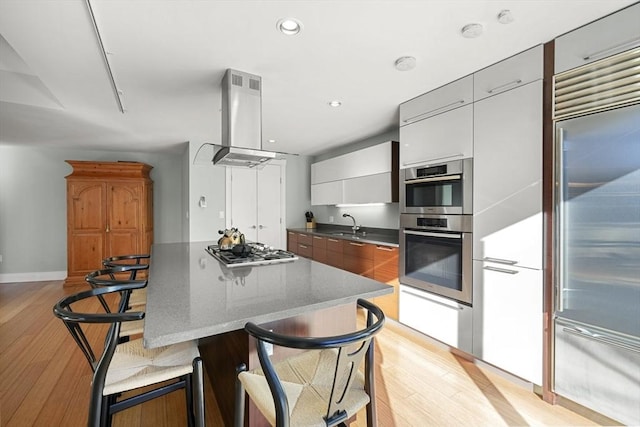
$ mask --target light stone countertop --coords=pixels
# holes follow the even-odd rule
[[[260,266],[227,268],[205,251],[205,247],[216,242],[153,244],[148,284],[145,324],[143,337],[145,347],[152,348],[200,338],[240,329],[249,321],[259,324],[287,318],[312,311],[352,302],[359,298],[370,298],[387,294],[394,290],[391,286],[345,271],[301,257],[296,261]]]

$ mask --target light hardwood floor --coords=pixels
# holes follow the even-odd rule
[[[422,338],[417,334],[389,321],[377,339],[377,369],[376,376],[379,426],[462,426],[597,425],[565,408],[544,403],[538,396],[489,370],[480,367]],[[52,315],[52,307],[61,297],[83,288],[64,288],[60,281],[0,284],[0,426],[84,426],[86,422],[91,372],[86,361],[61,322]],[[114,420],[114,426],[185,426],[184,392],[180,391],[119,413]],[[207,426],[223,426],[208,379],[205,383]],[[352,426],[366,426],[364,414],[360,414]],[[95,338],[104,333],[100,328],[94,328]],[[89,308],[99,311],[98,304]]]

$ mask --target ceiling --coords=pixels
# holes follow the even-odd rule
[[[635,0],[391,0],[385,1],[343,0],[337,1],[89,0],[125,111],[119,110],[86,0],[0,0],[0,144],[12,144],[143,152],[180,151],[186,141],[220,143],[221,125],[221,79],[227,67],[262,76],[263,149],[309,155],[384,133],[398,126],[398,104],[633,3]],[[278,19],[292,16],[304,24],[301,34],[285,36],[275,29]],[[472,40],[461,36],[460,29],[472,21],[483,24],[485,34]],[[393,67],[397,58],[409,55],[418,59],[416,68],[400,72]],[[510,9],[515,19],[511,24],[501,24],[495,19],[502,9]],[[343,105],[335,109],[327,103],[339,99]]]

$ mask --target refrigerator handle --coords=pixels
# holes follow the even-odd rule
[[[621,348],[633,352],[640,353],[640,347],[634,345],[630,343],[623,342],[619,340],[595,333],[583,328],[579,327],[568,327],[564,326],[563,331],[568,333],[599,342],[609,345]]]
[[[564,209],[564,189],[562,183],[562,174],[564,163],[564,129],[559,126],[556,130],[556,157],[555,174],[556,200],[557,215],[555,228],[557,232],[557,238],[556,247],[558,255],[556,265],[556,284],[555,289],[556,293],[555,297],[556,301],[555,307],[557,312],[563,312],[564,308],[564,300],[563,295],[565,278],[564,270],[565,258],[565,252],[564,243],[565,245],[564,227],[562,227],[562,222],[565,214]]]

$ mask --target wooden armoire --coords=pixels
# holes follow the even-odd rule
[[[153,239],[153,183],[149,176],[152,166],[143,163],[131,162],[101,162],[66,160],[73,168],[72,173],[66,177],[67,183],[67,248],[68,274],[65,285],[71,285],[84,282],[84,277],[87,273],[101,268],[101,262],[105,257],[129,254],[149,253]]]

